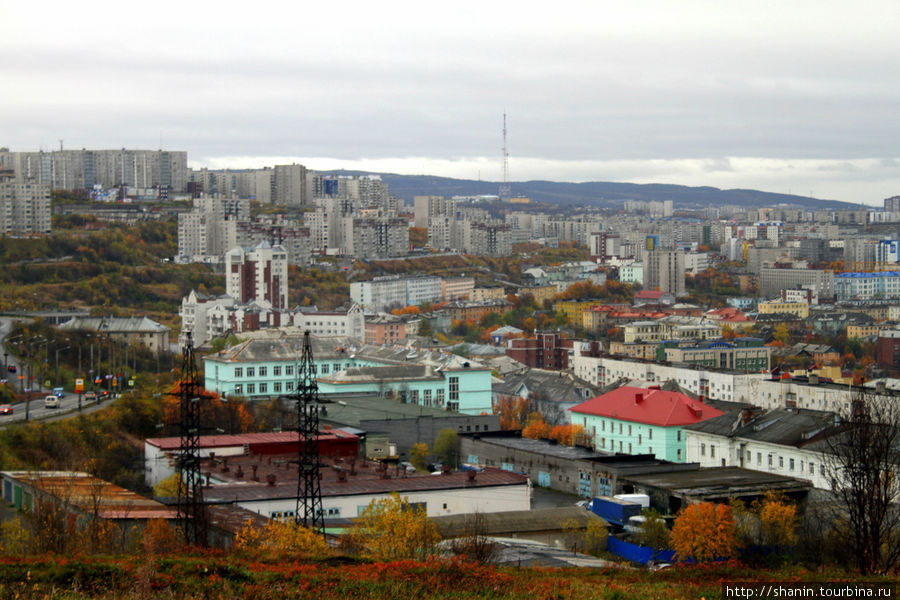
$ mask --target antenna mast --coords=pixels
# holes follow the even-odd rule
[[[301,360],[298,370],[298,378],[295,392],[293,396],[297,403],[298,453],[298,482],[295,518],[297,523],[320,533],[324,536],[324,516],[319,475],[319,399],[310,340],[310,331],[304,333],[304,342]]]
[[[509,181],[509,166],[508,161],[509,157],[507,149],[507,137],[506,114],[504,111],[503,116],[503,127],[502,134],[503,138],[502,155],[502,182],[499,189],[499,196],[501,201],[506,202],[511,198],[511,193]]]

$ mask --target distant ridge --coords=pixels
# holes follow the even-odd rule
[[[733,205],[758,207],[784,205],[810,210],[820,209],[841,210],[860,208],[858,204],[786,194],[773,193],[747,189],[722,190],[714,187],[694,187],[666,184],[642,184],[607,182],[588,182],[580,183],[537,181],[511,182],[513,197],[527,197],[538,203],[565,205],[589,205],[602,208],[619,208],[625,200],[650,201],[672,200],[680,208]],[[378,175],[388,184],[391,193],[409,202],[418,195],[462,196],[497,195],[499,187],[499,182],[468,180],[426,175],[405,175],[345,170],[320,172],[341,175]]]

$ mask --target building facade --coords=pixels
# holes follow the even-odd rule
[[[288,281],[287,277],[288,267],[287,253],[282,246],[272,246],[267,242],[262,242],[256,246],[247,248],[235,247],[227,253],[225,261],[226,277],[226,294],[241,302],[248,302],[252,300],[264,300],[270,303],[274,309],[288,309]]]

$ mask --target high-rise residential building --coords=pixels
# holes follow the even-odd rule
[[[290,165],[278,165],[274,167],[272,202],[274,204],[289,206],[296,206],[308,204],[307,197],[307,170],[305,166],[297,164]]]
[[[91,189],[96,185],[106,188],[125,186],[141,188],[165,188],[176,191],[185,191],[188,179],[187,152],[181,151],[119,149],[115,150],[67,150],[28,152],[11,152],[3,147],[0,151],[0,162],[15,171],[16,182],[32,182],[46,184],[52,189],[73,190]]]
[[[414,226],[420,228],[429,227],[429,219],[433,217],[444,216],[456,219],[456,200],[440,196],[416,196],[414,199],[414,213],[415,217]]]
[[[51,232],[50,188],[47,184],[7,182],[0,183],[0,234],[12,236],[24,236],[36,234],[45,234]]]
[[[311,263],[312,252],[310,228],[299,226],[296,221],[286,219],[281,215],[263,215],[251,220],[235,222],[235,242],[230,247],[238,246],[247,247],[255,245],[265,241],[274,246],[282,246],[287,253],[288,263],[304,267]]]
[[[341,219],[344,244],[344,253],[349,256],[360,258],[387,258],[405,255],[409,253],[409,232],[408,221],[403,218],[379,217],[370,218],[346,217]]]
[[[643,276],[645,289],[662,291],[671,293],[677,297],[686,296],[685,275],[685,260],[684,253],[680,251],[656,249],[645,253],[643,259]]]
[[[884,199],[884,211],[891,212],[900,212],[900,195]]]
[[[288,262],[286,250],[281,246],[273,246],[264,240],[255,246],[246,248],[237,247],[227,252],[225,261],[226,293],[240,302],[256,301],[264,300],[270,303],[273,309],[286,309],[288,305]]]
[[[191,212],[178,214],[178,249],[177,262],[194,262],[203,261],[210,257],[221,257],[228,249],[237,245],[237,223],[247,221],[250,215],[250,201],[246,199],[201,197],[193,200],[194,208]]]
[[[508,256],[512,253],[511,232],[510,226],[504,223],[491,223],[462,221],[462,249],[467,253],[486,256]]]

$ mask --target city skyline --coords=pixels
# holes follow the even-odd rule
[[[897,150],[900,54],[892,26],[900,15],[897,3],[798,2],[727,6],[697,0],[682,3],[638,2],[627,6],[565,2],[548,11],[545,5],[526,3],[512,9],[462,2],[451,9],[401,1],[388,9],[357,2],[297,7],[265,2],[237,11],[224,4],[214,10],[163,2],[153,11],[123,13],[108,2],[46,3],[39,8],[10,3],[0,27],[1,76],[13,92],[0,99],[0,145],[18,151],[65,148],[158,148],[188,151],[192,167],[249,168],[298,162],[314,170],[352,169],[501,181],[501,114],[508,113],[510,180],[619,181],[759,189],[877,206],[900,191],[900,154]]]

